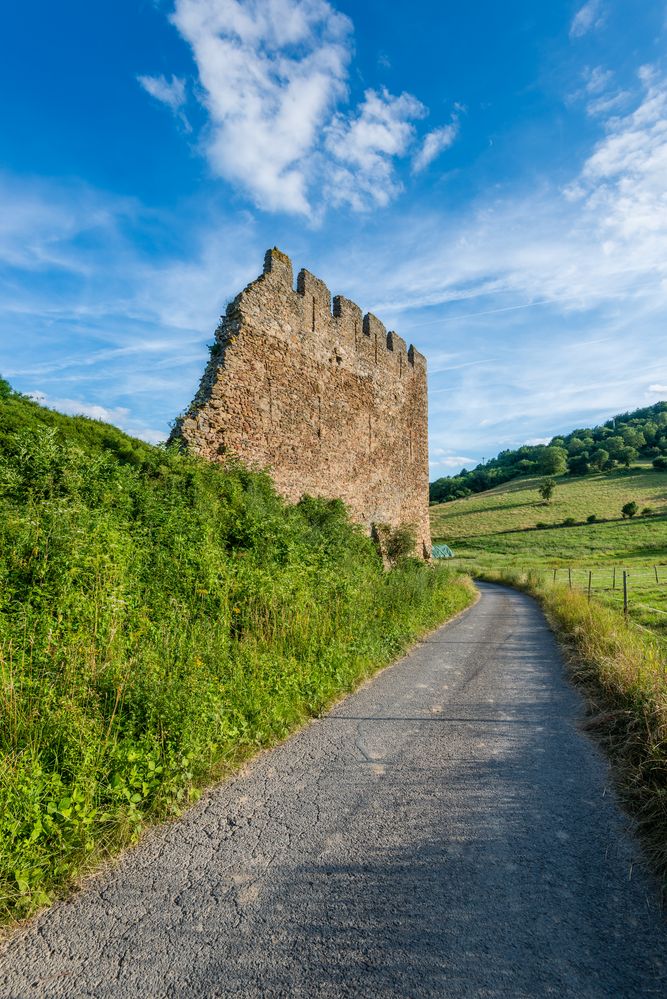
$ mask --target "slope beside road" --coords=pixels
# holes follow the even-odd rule
[[[179,821],[157,830],[69,901],[55,906],[5,943],[0,954],[0,995],[3,999],[141,997],[156,999],[241,996],[627,997],[666,994],[667,938],[654,883],[643,871],[638,849],[612,793],[607,764],[578,726],[583,716],[583,700],[566,682],[561,655],[537,605],[523,594],[483,583],[481,602],[324,716],[211,791]]]

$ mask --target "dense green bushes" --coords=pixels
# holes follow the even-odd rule
[[[267,476],[237,468],[224,469],[132,440],[113,428],[82,419],[68,419],[8,393],[0,402],[0,911],[3,917],[30,912],[103,851],[134,839],[146,820],[180,811],[203,784],[258,748],[270,744],[400,652],[419,634],[470,603],[472,589],[460,578],[405,558],[387,574],[371,541],[348,522],[343,504],[306,498],[294,507],[281,502]]]

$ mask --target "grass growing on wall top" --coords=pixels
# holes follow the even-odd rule
[[[103,853],[135,839],[146,822],[178,812],[198,794],[196,789],[261,747],[270,745],[398,654],[425,631],[471,603],[472,589],[464,577],[408,559],[386,574],[371,541],[349,523],[342,503],[305,499],[295,507],[284,504],[265,475],[216,466],[132,440],[110,426],[54,414],[6,391],[0,398],[0,917],[5,920],[32,912]]]

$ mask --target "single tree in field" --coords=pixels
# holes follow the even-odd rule
[[[550,477],[542,479],[538,486],[538,492],[542,499],[546,504],[550,503],[556,486],[555,480]]]
[[[630,501],[623,506],[621,511],[623,518],[633,518],[638,512],[638,504],[634,501]]]

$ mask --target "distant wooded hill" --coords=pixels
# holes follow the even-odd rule
[[[554,437],[548,445],[526,445],[514,450],[503,450],[497,457],[478,465],[472,470],[463,469],[459,475],[440,478],[430,485],[430,501],[444,502],[487,490],[520,476],[571,474],[581,476],[594,472],[609,471],[620,465],[628,467],[638,460],[651,461],[657,469],[667,469],[667,402],[663,401],[648,407],[617,415],[599,427],[573,430],[570,434]]]

